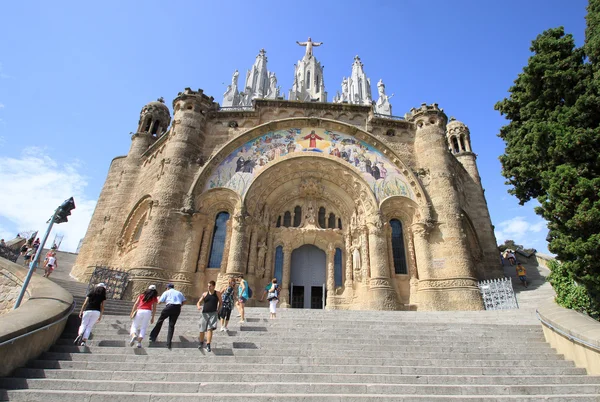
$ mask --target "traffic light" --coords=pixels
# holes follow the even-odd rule
[[[55,216],[54,223],[58,224],[68,222],[68,216],[71,215],[71,210],[76,209],[73,197],[63,202],[58,209]]]

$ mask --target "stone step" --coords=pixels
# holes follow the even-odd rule
[[[503,354],[479,352],[428,352],[374,351],[368,351],[368,358],[393,359],[453,359],[484,360],[488,359],[501,360],[513,360],[522,357],[522,353],[509,353]],[[338,357],[344,354],[334,350],[314,350],[313,348],[293,351],[274,349],[261,349],[254,347],[236,347],[232,345],[215,345],[213,347],[215,355],[255,356],[270,357],[287,357],[292,355],[296,357]],[[136,355],[137,348],[116,347],[110,348],[105,347],[53,346],[48,353],[69,354],[79,353],[83,354],[88,353],[95,354],[124,356],[129,355]],[[168,355],[179,360],[193,351],[193,347],[167,349],[163,347],[150,347],[145,349],[145,354],[160,356]],[[535,354],[536,360],[562,360],[562,356],[550,351]],[[359,349],[352,351],[352,354],[366,354],[367,352]],[[189,346],[197,346],[196,343]]]
[[[515,356],[515,358],[477,359],[462,359],[455,357],[444,359],[420,359],[372,358],[368,356],[330,357],[272,356],[261,354],[254,356],[242,356],[234,355],[232,349],[220,349],[216,345],[211,353],[203,350],[191,351],[177,358],[178,364],[193,364],[204,356],[214,359],[218,358],[220,362],[227,363],[276,364],[310,364],[314,365],[323,364],[338,365],[342,364],[355,365],[365,364],[376,365],[412,365],[447,367],[522,367],[527,366],[536,367],[555,366],[571,367],[573,363],[565,360],[533,359],[521,360]],[[149,355],[147,350],[135,348],[134,352],[130,354],[57,353],[44,352],[39,359],[97,362],[111,362],[118,365],[128,362],[138,362],[157,361],[155,354]]]
[[[218,338],[220,347],[230,347],[236,349],[277,349],[283,351],[294,352],[306,349],[305,344],[286,344],[272,338],[262,339],[257,339],[252,342],[242,339],[215,337],[215,343]],[[517,348],[510,348],[500,345],[490,345],[486,344],[474,345],[460,343],[453,345],[449,344],[445,346],[421,344],[418,350],[427,353],[440,353],[445,352],[468,353],[478,352],[493,353],[522,354],[521,350]],[[369,343],[360,345],[361,352],[374,351],[385,351],[410,352],[415,350],[414,345],[403,343],[394,344],[382,343]],[[343,353],[356,350],[356,345],[352,343],[340,343],[323,339],[316,343],[311,343],[311,350],[335,350]],[[100,339],[95,341],[92,337],[86,344],[92,351],[94,347],[113,348],[128,347],[129,337],[120,337],[114,340]],[[529,354],[536,353],[557,353],[547,343],[543,342],[527,343],[527,350]],[[197,348],[197,339],[183,340],[181,336],[175,336],[172,345],[174,350],[182,348]],[[55,347],[76,347],[71,338],[61,338],[56,342]],[[166,347],[166,334],[161,334],[158,341],[147,347],[151,349]],[[52,347],[50,351],[75,352],[79,349],[56,349]]]
[[[349,383],[418,384],[450,384],[454,385],[467,384],[490,385],[527,385],[532,383],[557,384],[600,384],[600,376],[593,376],[577,375],[573,376],[557,375],[530,375],[524,376],[520,371],[518,375],[426,375],[404,374],[360,374],[328,373],[286,373],[266,371],[264,366],[261,371],[242,372],[238,370],[230,371],[180,372],[141,371],[130,371],[62,370],[21,369],[12,377],[21,379],[28,378],[64,379],[81,380],[104,380],[135,381],[142,378],[146,381],[173,382],[221,382],[225,378],[234,378],[240,382],[291,382],[295,381],[305,383]]]
[[[191,382],[121,381],[50,379],[34,379],[2,378],[0,382],[0,386],[6,389],[22,389],[81,390],[111,392],[157,392],[169,394],[174,393],[217,394],[226,389],[229,393],[252,394],[256,393],[301,394],[311,393],[334,394],[367,394],[371,395],[378,394],[388,395],[407,394],[430,395],[533,395],[573,394],[600,395],[600,384],[554,384],[532,385],[523,384],[501,385],[490,385],[464,384],[460,385],[430,384],[335,383],[271,382],[262,381],[252,383],[235,381],[207,382]]]
[[[32,390],[18,390],[0,391],[0,400],[7,400],[21,402],[103,402],[107,401],[116,402],[184,402],[200,400],[204,402],[252,402],[257,401],[316,402],[360,402],[366,400],[380,401],[429,402],[466,401],[475,402],[484,402],[507,401],[530,402],[542,400],[556,402],[598,402],[597,397],[592,395],[578,394],[528,395],[488,395],[484,396],[472,395],[418,395],[405,393],[392,395],[362,394],[358,395],[348,394],[323,394],[317,393],[288,395],[277,392],[269,393],[235,394],[230,393],[228,387],[223,387],[229,392],[222,392],[212,395],[206,393],[196,394],[173,393],[166,395],[162,393],[140,392],[104,392],[98,391],[91,395],[88,391],[46,390],[42,391]]]
[[[437,367],[417,365],[392,365],[388,366],[363,364],[356,366],[322,364],[316,365],[312,364],[298,365],[272,363],[268,366],[273,372],[290,373],[324,373],[365,374],[402,374],[435,375],[512,375],[516,370],[512,367]],[[242,363],[230,363],[220,362],[215,359],[208,364],[200,362],[179,364],[150,361],[140,362],[123,362],[119,363],[117,372],[124,373],[129,371],[168,372],[185,371],[189,372],[224,371],[248,372],[261,371],[266,367],[262,364]],[[28,363],[27,368],[49,370],[70,370],[115,371],[115,364],[111,362],[66,361],[48,360],[34,360]],[[532,367],[525,366],[518,369],[521,375],[585,375],[586,370],[572,365],[555,365]]]

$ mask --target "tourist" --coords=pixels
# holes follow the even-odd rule
[[[45,259],[44,268],[45,274],[44,272],[44,277],[48,278],[57,266],[58,264],[57,265],[56,253],[53,253]]]
[[[23,256],[25,255],[28,249],[26,242],[20,249],[20,255]]]
[[[161,296],[158,302],[161,303],[166,303],[166,307],[162,311],[160,316],[155,326],[151,332],[149,339],[151,343],[155,342],[161,330],[163,322],[169,317],[169,325],[167,339],[167,348],[171,349],[175,325],[180,314],[182,305],[184,304],[186,300],[183,294],[175,289],[173,283],[167,284],[167,289]]]
[[[34,255],[34,251],[33,248],[28,248],[25,253],[24,257],[24,266],[27,266],[30,262]],[[45,274],[44,276],[46,276]]]
[[[221,331],[228,332],[228,325],[233,307],[234,291],[236,282],[234,278],[230,278],[228,282],[227,286],[225,286],[221,292],[221,296],[222,306],[219,312],[218,318],[220,319],[221,325]]]
[[[238,285],[238,298],[237,305],[240,319],[240,323],[245,323],[245,304],[249,297],[248,288],[248,283],[244,279],[243,275],[239,275],[237,279]]]
[[[515,265],[516,263],[516,258],[511,249],[507,254],[506,257],[510,264],[511,265]]]
[[[526,270],[524,266],[520,263],[518,263],[516,267],[517,276],[525,288],[528,288],[528,284],[526,274]]]
[[[0,239],[0,247],[6,247],[6,244],[4,239]]]
[[[145,335],[149,323],[153,323],[156,310],[156,306],[158,302],[157,291],[155,285],[150,285],[146,291],[139,295],[132,309],[130,316],[133,319],[130,331],[131,337],[129,345],[133,346],[137,339],[137,348],[141,348],[142,344],[141,343]]]
[[[106,299],[106,285],[103,283],[98,283],[87,295],[81,308],[79,315],[81,322],[78,332],[78,335],[73,343],[81,346],[85,346],[95,324],[101,320],[104,310],[104,303]]]
[[[271,282],[265,288],[262,296],[260,300],[262,302],[267,295],[267,300],[269,301],[270,319],[276,319],[276,307],[279,300],[278,298],[279,292],[279,287],[276,278],[273,278]]]
[[[221,300],[219,292],[215,290],[215,281],[208,281],[208,291],[203,293],[197,304],[197,308],[202,311],[201,319],[199,327],[200,328],[198,349],[202,349],[206,332],[206,346],[205,348],[207,352],[211,352],[211,343],[213,332],[217,327],[218,320],[217,313],[221,306]]]

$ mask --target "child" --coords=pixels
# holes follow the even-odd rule
[[[522,264],[520,263],[518,263],[516,267],[516,271],[519,279],[525,288],[528,288],[528,286],[526,274],[526,270]]]

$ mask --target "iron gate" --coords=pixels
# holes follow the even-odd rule
[[[102,266],[96,266],[94,271],[90,279],[87,290],[89,294],[93,287],[99,283],[104,283],[106,286],[106,295],[107,299],[121,299],[129,281],[129,275],[127,272],[117,268],[113,268]]]
[[[496,279],[480,281],[478,285],[484,304],[486,310],[498,310],[515,309],[519,308],[516,297],[513,290],[511,278],[505,278],[501,279]]]

